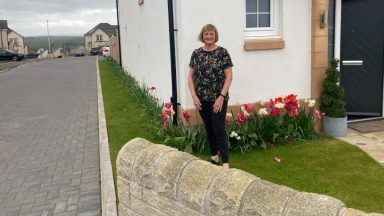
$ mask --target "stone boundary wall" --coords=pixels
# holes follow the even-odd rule
[[[272,216],[276,215],[299,216],[347,216],[382,215],[373,213],[369,214],[356,210],[347,208],[341,201],[329,196],[298,191],[284,186],[271,183],[241,170],[231,168],[227,170],[165,145],[154,144],[142,138],[137,138],[130,141],[120,150],[117,160],[117,183],[119,204],[118,209],[120,216],[131,215],[189,216],[208,215],[226,215],[230,216],[239,215],[263,215]]]

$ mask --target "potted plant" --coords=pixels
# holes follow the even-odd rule
[[[323,120],[323,130],[325,134],[337,137],[341,137],[346,135],[347,131],[347,117],[345,107],[344,96],[344,92],[343,87],[339,85],[340,77],[340,71],[338,70],[339,60],[337,59],[332,59],[329,67],[326,72],[326,78],[323,83],[323,90],[320,96],[320,110],[325,113]]]

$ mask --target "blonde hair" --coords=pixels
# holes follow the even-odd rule
[[[218,31],[216,27],[212,24],[207,24],[203,26],[198,36],[198,40],[203,43],[204,43],[204,41],[203,36],[204,32],[209,31],[214,31],[215,33],[215,44],[218,41],[219,37]]]

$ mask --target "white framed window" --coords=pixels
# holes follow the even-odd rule
[[[16,46],[18,45],[18,39],[16,38],[10,38],[9,41],[10,43]]]
[[[96,35],[96,41],[103,41],[102,36],[103,35]]]
[[[245,0],[245,37],[279,37],[279,0]]]

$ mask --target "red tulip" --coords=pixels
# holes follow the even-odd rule
[[[166,122],[168,121],[164,121],[163,126],[163,130],[167,131],[165,130],[167,130],[167,126]]]
[[[183,116],[187,122],[188,120],[189,122],[190,117],[191,117],[187,111],[185,111],[183,112]]]
[[[281,97],[275,98],[275,101],[273,102],[278,103],[282,103],[283,102],[283,98]]]
[[[297,95],[291,94],[289,95],[287,95],[284,99],[284,101],[296,101],[296,99]]]
[[[163,113],[159,115],[161,119],[166,120],[167,119],[167,115]]]
[[[296,109],[292,110],[291,110],[289,115],[291,116],[289,117],[293,117],[298,116],[298,110]]]

